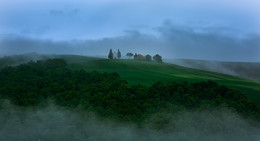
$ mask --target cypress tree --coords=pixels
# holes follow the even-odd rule
[[[109,59],[113,59],[113,56],[112,49],[110,49],[108,57]]]

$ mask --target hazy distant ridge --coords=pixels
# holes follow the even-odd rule
[[[229,74],[237,76],[254,80],[260,81],[260,62],[229,62],[213,61],[201,60],[181,59],[168,59],[164,61],[170,63],[171,63],[187,67],[204,70],[222,73]]]

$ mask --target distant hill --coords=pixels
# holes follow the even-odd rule
[[[29,54],[24,54],[8,56],[4,56],[0,58],[0,68],[7,66],[16,66],[20,64],[26,63],[30,61],[34,61],[41,60],[49,58],[53,58],[55,56],[53,55],[44,55],[36,53],[27,53]]]
[[[65,55],[47,54],[29,53],[25,54],[15,55],[8,56],[4,56],[0,57],[0,68],[7,66],[15,66],[32,61],[43,60],[53,58],[61,58],[65,60],[69,63],[77,63],[84,62],[90,60],[94,60],[99,59],[101,58],[89,57],[84,56],[70,55]]]
[[[233,75],[237,76],[254,80],[260,81],[260,62],[229,62],[213,61],[201,60],[181,59],[167,59],[166,62],[175,64],[187,67],[204,70],[222,73]]]

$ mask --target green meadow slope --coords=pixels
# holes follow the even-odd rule
[[[121,78],[127,80],[129,84],[133,84],[133,85],[137,84],[150,85],[158,81],[165,82],[177,81],[180,82],[182,81],[193,82],[212,80],[222,85],[232,88],[236,89],[242,92],[250,99],[259,105],[260,105],[260,82],[241,78],[229,75],[218,73],[200,70],[193,69],[165,63],[161,64],[153,62],[140,61],[128,60],[113,60],[103,59],[88,57],[68,55],[58,56],[64,59],[68,62],[68,68],[75,70],[83,69],[87,71],[110,72],[117,72]]]
[[[31,60],[38,60],[50,58],[61,58],[67,61],[69,69],[76,70],[83,69],[87,71],[112,72],[117,72],[121,78],[127,80],[129,84],[134,84],[151,85],[157,81],[166,82],[176,81],[180,82],[185,81],[190,82],[194,82],[212,80],[222,85],[232,88],[236,89],[242,92],[250,99],[259,105],[260,105],[260,82],[258,81],[250,80],[229,75],[219,73],[188,68],[176,65],[165,63],[161,64],[153,62],[140,61],[128,60],[111,60],[99,58],[82,56],[74,55],[42,55],[33,53],[33,54],[18,55],[14,56],[9,56],[0,58],[0,68],[6,66],[13,66],[25,63]]]

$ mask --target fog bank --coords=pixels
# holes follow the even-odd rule
[[[105,120],[101,120],[89,113],[82,114],[57,107],[53,105],[44,108],[27,110],[18,108],[6,101],[2,105],[0,112],[0,140],[11,141],[46,141],[44,140],[52,141],[56,141],[60,140],[65,141],[81,141],[85,140],[92,141],[134,141],[148,141],[146,140],[155,141],[213,141],[243,141],[247,140],[254,141],[259,141],[260,137],[259,132],[260,132],[260,128],[255,125],[253,126],[248,122],[237,115],[227,110],[221,110],[197,112],[182,112],[173,115],[168,113],[163,113],[154,115],[146,121],[144,127],[138,127],[125,123],[118,123],[114,121]],[[167,130],[161,130],[157,131],[153,128],[159,123],[168,125]],[[162,122],[167,121],[166,124]]]

